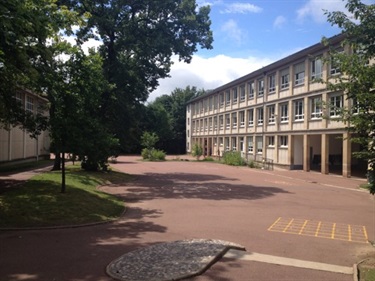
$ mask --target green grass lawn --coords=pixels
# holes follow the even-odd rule
[[[49,172],[37,175],[21,186],[9,189],[0,193],[0,227],[31,227],[52,226],[71,225],[106,221],[117,218],[124,211],[124,202],[120,199],[112,195],[97,190],[97,186],[110,182],[117,183],[128,181],[131,177],[125,174],[113,171],[107,172],[88,172],[81,170],[79,166],[68,166],[66,176],[66,193],[60,193],[61,187],[61,172],[57,171]]]

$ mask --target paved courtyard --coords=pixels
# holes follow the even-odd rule
[[[350,271],[353,265],[375,250],[367,240],[375,240],[375,208],[374,197],[356,187],[364,181],[298,171],[269,171],[227,166],[209,162],[173,161],[155,163],[138,161],[139,157],[119,157],[113,168],[136,176],[135,180],[124,185],[106,186],[100,189],[123,197],[127,207],[125,215],[117,222],[89,227],[46,230],[18,231],[0,231],[0,280],[83,280],[87,281],[112,280],[106,273],[106,266],[126,253],[160,243],[193,239],[214,239],[228,241],[244,246],[247,252],[229,251],[226,255],[201,275],[186,280],[202,281],[211,280],[225,281],[230,280],[354,280]]]

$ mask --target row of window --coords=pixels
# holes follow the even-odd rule
[[[263,136],[246,136],[247,146],[247,150],[245,147],[245,137],[238,137],[238,147],[237,144],[237,137],[222,137],[214,138],[214,144],[215,148],[219,143],[219,147],[224,147],[225,152],[231,150],[245,152],[252,153],[256,152],[258,155],[263,153]],[[278,146],[281,148],[288,148],[288,135],[279,135],[278,138]],[[275,147],[275,136],[266,136],[266,145],[269,147]]]
[[[276,122],[285,123],[289,122],[289,102],[278,104],[279,108],[279,120],[275,113],[276,106],[275,104],[264,107],[259,107],[220,115],[192,121],[192,128],[193,132],[198,132],[209,131],[226,128],[227,129],[237,129],[237,127],[244,128],[246,122],[248,127],[251,127],[255,125],[263,125],[264,121],[264,111],[266,111],[266,118],[267,124],[275,124]],[[323,104],[321,95],[309,98],[309,105],[310,119],[322,119],[323,113]],[[328,110],[329,108],[329,116],[333,118],[339,116],[342,111],[344,105],[343,94],[339,95],[334,95],[330,96]],[[292,110],[293,121],[303,121],[305,118],[305,108],[304,99],[299,99],[292,102],[293,109]]]
[[[268,76],[256,79],[249,82],[233,88],[217,95],[211,96],[192,105],[193,115],[210,111],[219,107],[229,106],[232,104],[236,104],[239,102],[245,102],[247,94],[249,99],[254,99],[255,96],[260,97],[264,96],[265,84],[267,82],[268,94],[273,94],[276,90],[276,73],[273,73]],[[323,78],[323,61],[320,55],[310,61],[310,80],[315,81]],[[302,86],[305,82],[305,62],[303,62],[293,65],[294,75],[293,86]],[[289,67],[280,71],[279,79],[279,83],[281,90],[285,90],[289,88],[291,83]],[[333,60],[330,65],[330,75],[336,75],[340,74],[340,70],[336,63]]]
[[[38,103],[34,97],[29,95],[25,95],[21,93],[16,93],[15,96],[16,101],[25,106],[26,111],[28,111],[32,113],[35,113],[35,109],[38,113],[42,114],[43,111],[41,105],[40,107],[40,103],[38,107]]]

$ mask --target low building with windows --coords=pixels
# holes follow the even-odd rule
[[[10,130],[0,129],[0,165],[5,165],[11,162],[34,160],[44,157],[49,157],[50,141],[49,132],[45,131],[40,134],[36,139],[30,137],[28,132],[19,127],[12,127]],[[40,112],[43,105],[47,105],[47,100],[43,99],[43,98],[28,91],[21,91],[16,94],[15,98],[22,104],[27,111],[34,113]]]
[[[240,151],[248,161],[265,162],[290,169],[316,170],[326,174],[330,172],[335,172],[347,177],[351,176],[354,167],[364,175],[368,166],[352,156],[352,152],[360,150],[358,145],[351,142],[346,126],[338,117],[342,109],[351,107],[352,101],[345,98],[342,92],[330,92],[322,81],[333,81],[340,74],[340,70],[335,62],[329,59],[329,48],[320,43],[318,43],[213,90],[188,102],[186,110],[186,117],[187,152],[191,152],[193,145],[197,143],[203,147],[205,155],[222,156],[225,151],[234,150]],[[338,35],[329,39],[330,45],[338,51],[350,51],[340,46],[344,35]]]

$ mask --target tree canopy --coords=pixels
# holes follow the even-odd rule
[[[329,83],[329,89],[336,91],[341,91],[345,94],[347,98],[353,100],[353,107],[343,111],[341,117],[348,125],[348,130],[353,133],[352,141],[359,143],[362,147],[361,151],[355,153],[356,156],[368,161],[369,165],[370,191],[373,195],[375,191],[375,102],[374,96],[375,90],[375,4],[367,5],[358,0],[348,0],[346,6],[349,14],[339,11],[331,12],[327,13],[329,22],[333,25],[338,25],[342,30],[346,37],[343,44],[350,47],[350,52],[346,53],[331,51],[332,59],[338,63],[343,74],[332,83]]]

